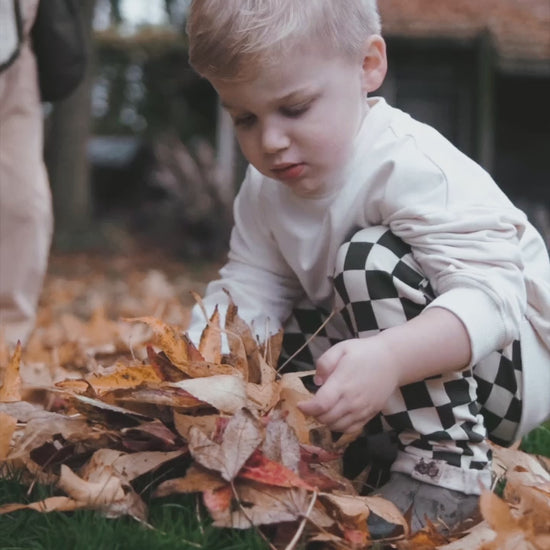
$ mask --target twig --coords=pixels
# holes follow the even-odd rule
[[[261,537],[268,545],[271,550],[278,550],[267,538],[261,530],[255,525],[245,509],[242,505],[241,501],[234,485],[233,481],[230,481],[230,485],[234,496],[241,511],[250,524],[252,528],[256,530],[256,531]]]
[[[204,531],[202,517],[198,494],[195,499],[195,508],[197,517],[199,521],[199,530],[202,536],[203,534],[204,536]]]
[[[293,550],[298,542],[302,534],[310,514],[317,499],[317,492],[315,491],[312,496],[311,501],[305,514],[294,536],[285,549],[286,550]]]
[[[276,371],[279,372],[307,346],[329,322],[335,314],[337,310],[333,310],[327,317],[314,333],[307,339],[305,343],[294,352]]]

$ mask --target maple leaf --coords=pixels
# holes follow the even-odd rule
[[[260,450],[256,450],[248,459],[238,474],[238,477],[255,481],[268,485],[280,487],[300,487],[312,491],[316,489],[303,480],[294,472],[280,463],[269,459]]]
[[[189,434],[189,449],[194,459],[200,464],[208,469],[218,471],[225,480],[230,481],[234,479],[248,459],[260,444],[263,439],[258,421],[245,409],[241,409],[231,419],[226,426],[221,444],[216,443],[197,428],[191,427]]]

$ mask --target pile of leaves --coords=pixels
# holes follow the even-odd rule
[[[301,413],[296,404],[311,397],[302,380],[304,373],[279,374],[277,365],[282,337],[279,333],[260,344],[231,303],[222,328],[217,310],[207,321],[200,342],[196,347],[179,327],[155,317],[135,317],[112,322],[100,307],[86,323],[66,313],[23,350],[19,344],[12,354],[0,348],[0,470],[4,476],[19,471],[26,482],[54,484],[58,490],[55,496],[31,504],[11,503],[0,507],[0,515],[27,508],[41,512],[95,509],[112,518],[128,515],[148,526],[147,506],[138,489],[140,479],[154,471],[152,495],[159,499],[175,493],[197,493],[216,526],[240,529],[257,528],[261,534],[271,528],[268,546],[292,549],[299,543],[320,543],[326,548],[369,548],[372,544],[365,519],[373,512],[396,525],[396,537],[383,543],[389,548],[495,549],[550,547],[550,461],[517,451],[495,447],[495,479],[507,479],[502,499],[489,491],[480,498],[483,521],[469,530],[443,537],[433,525],[418,533],[410,533],[408,521],[391,502],[375,496],[359,496],[354,483],[341,475],[341,456],[350,438],[336,439],[323,427]],[[222,353],[222,335],[228,343],[229,353]]]

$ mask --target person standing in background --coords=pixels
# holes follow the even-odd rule
[[[36,16],[39,0],[1,0],[0,5],[0,81],[0,326],[8,345],[27,340],[34,326],[37,305],[47,267],[53,229],[52,201],[45,164],[43,158],[43,116],[36,60],[30,37],[31,30]]]
[[[81,17],[81,7],[78,0],[0,0],[0,330],[9,346],[26,342],[34,326],[38,301],[47,267],[53,229],[52,198],[43,156],[44,127],[42,102],[56,102],[69,96],[83,79],[88,59],[88,52]]]

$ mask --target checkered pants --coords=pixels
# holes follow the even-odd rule
[[[490,451],[485,436],[505,446],[514,440],[521,414],[522,375],[520,346],[517,341],[505,349],[493,352],[473,368],[437,376],[401,387],[391,396],[384,409],[364,427],[366,437],[383,432],[393,432],[398,438],[398,453],[391,469],[407,473],[423,481],[470,493],[480,493],[480,484],[489,485]],[[401,324],[417,316],[434,297],[433,290],[412,255],[410,247],[389,231],[387,227],[378,226],[357,231],[339,250],[334,277],[336,315],[326,325],[292,360],[291,369],[311,369],[316,358],[332,345],[344,339],[372,336],[387,328]],[[298,305],[285,327],[283,360],[301,348],[329,315],[305,301]]]

